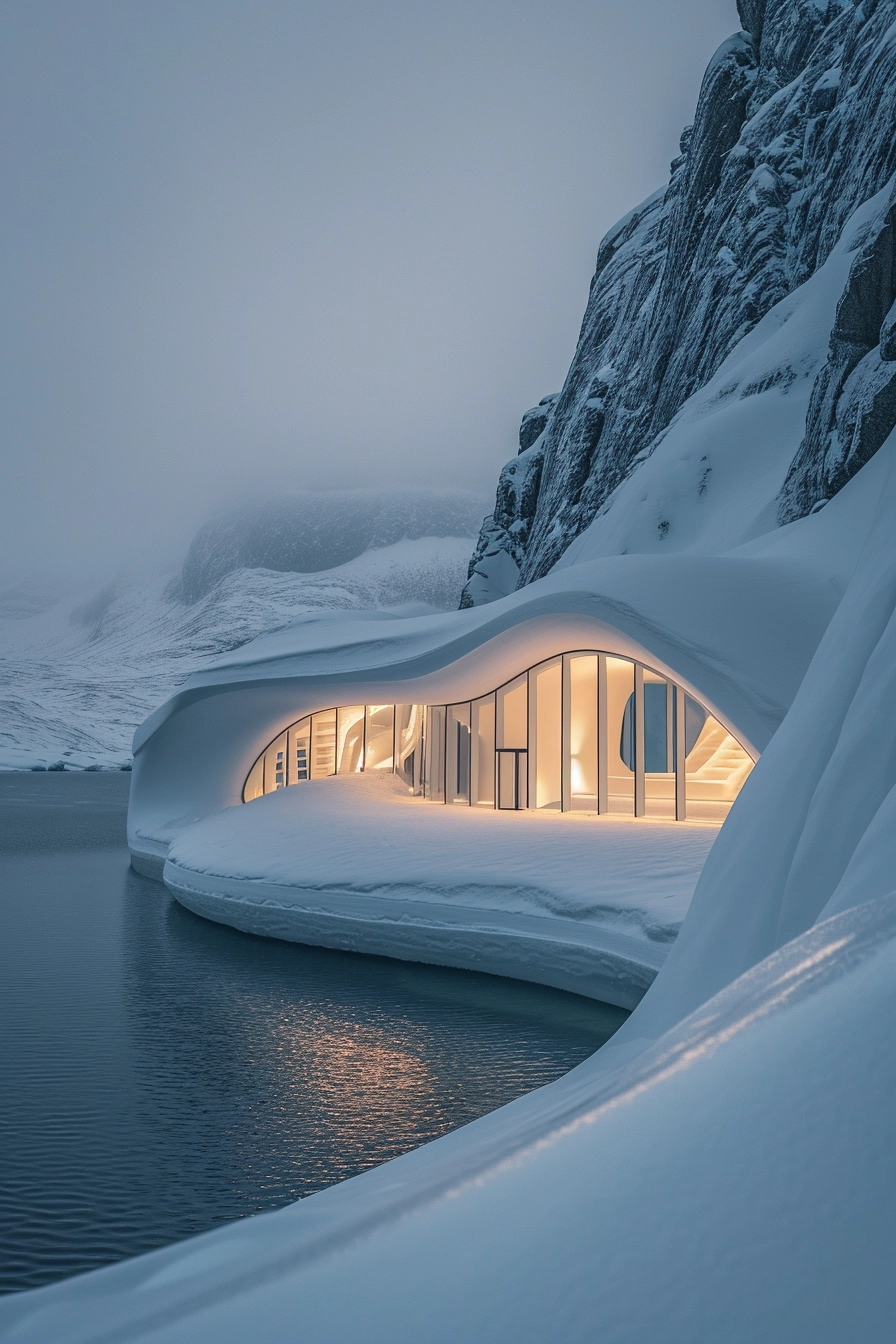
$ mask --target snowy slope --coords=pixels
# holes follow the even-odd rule
[[[871,529],[847,591],[822,641],[790,710],[744,788],[701,876],[688,917],[662,980],[644,1002],[637,1034],[657,1035],[730,980],[827,914],[896,892],[896,732],[891,707],[896,690],[896,551],[892,519],[896,516],[896,432],[853,484],[868,472],[876,487],[869,509]]]
[[[337,568],[309,575],[244,568],[229,572],[192,605],[173,595],[171,578],[53,601],[44,594],[8,593],[0,604],[0,768],[27,768],[65,763],[74,767],[116,767],[130,763],[133,730],[192,673],[229,650],[311,612],[400,607],[409,612],[456,607],[468,556],[470,538],[447,536],[405,540],[368,552]]]

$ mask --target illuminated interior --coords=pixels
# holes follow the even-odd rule
[[[435,802],[503,810],[571,811],[673,820],[722,821],[755,762],[746,750],[717,719],[673,681],[630,659],[595,651],[574,651],[548,659],[477,700],[445,705],[350,705],[321,710],[287,727],[261,754],[247,777],[242,798],[246,802],[284,787],[330,775],[382,770],[400,774],[412,792]]]

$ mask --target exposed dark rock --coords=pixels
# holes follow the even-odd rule
[[[551,394],[540,401],[539,405],[526,412],[521,423],[519,434],[519,453],[524,452],[533,445],[543,432],[558,394]]]
[[[807,514],[818,501],[831,499],[879,448],[896,424],[896,373],[893,328],[890,318],[896,298],[896,201],[882,216],[878,229],[868,238],[851,266],[848,281],[839,302],[830,340],[828,357],[816,380],[808,413],[805,436],[790,469],[781,496],[779,519],[784,523]]]
[[[503,468],[499,479],[494,513],[484,520],[469,568],[468,579],[461,601],[461,609],[487,601],[516,586],[538,499],[544,460],[543,435],[556,398],[551,396],[524,415],[520,431],[520,453]],[[531,427],[540,423],[542,427],[533,439],[531,435]]]
[[[547,572],[576,536],[590,524],[620,483],[652,453],[685,400],[707,383],[732,349],[777,303],[818,271],[857,207],[883,189],[896,172],[896,4],[888,0],[738,0],[744,31],[725,41],[710,63],[701,88],[693,127],[686,130],[667,185],[613,228],[601,244],[576,353],[563,388],[544,418],[531,411],[524,420],[520,444],[538,445],[539,460],[521,489],[502,472],[495,510],[484,525],[464,601],[471,604],[498,595],[497,570],[521,585]],[[878,446],[894,422],[887,364],[896,360],[896,316],[887,318],[893,299],[881,251],[867,275],[857,273],[825,377],[819,380],[803,446],[789,476],[781,517],[794,517],[837,490]],[[849,302],[858,302],[862,313],[849,317]],[[796,378],[793,370],[781,369],[782,382]]]

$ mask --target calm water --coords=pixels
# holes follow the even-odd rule
[[[251,937],[200,919],[177,906],[162,887],[130,871],[124,840],[127,774],[19,774],[0,779],[0,1291],[31,1287],[123,1258],[312,1193],[422,1144],[564,1073],[603,1043],[627,1015],[620,1010],[509,980],[314,949]]]

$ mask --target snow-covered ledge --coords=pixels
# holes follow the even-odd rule
[[[567,990],[633,1009],[654,979],[680,926],[717,827],[614,818],[441,807],[410,796],[401,779],[388,773],[332,777],[278,792],[211,817],[181,832],[172,844],[163,878],[178,900],[194,912],[245,931],[300,942],[507,975]]]

